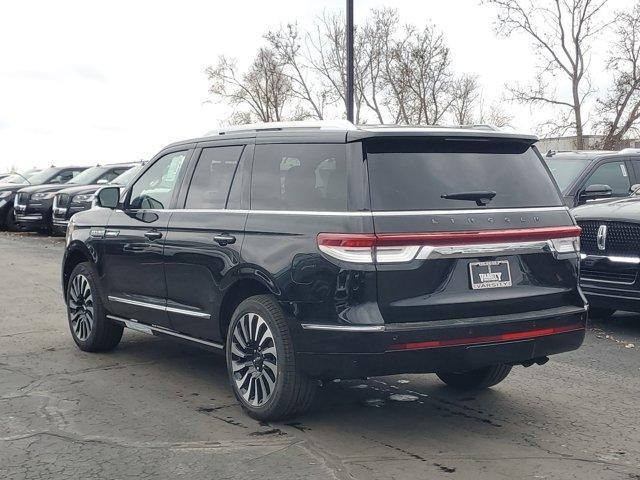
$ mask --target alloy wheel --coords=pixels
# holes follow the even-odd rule
[[[252,406],[260,406],[265,404],[271,397],[276,387],[277,375],[277,353],[273,334],[265,320],[259,315],[255,313],[246,313],[237,321],[232,334],[231,345],[231,362],[233,378],[237,389],[245,401]]]
[[[74,333],[78,340],[82,341],[86,341],[92,331],[94,320],[94,304],[90,285],[88,279],[81,274],[74,277],[69,288],[69,305],[71,324]]]

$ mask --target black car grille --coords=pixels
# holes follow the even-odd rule
[[[626,222],[600,221],[581,221],[577,223],[582,228],[581,241],[581,251],[586,254],[605,255],[636,256],[640,255],[640,225]],[[599,249],[597,243],[597,236],[598,230],[601,225],[607,225],[607,233],[604,251]]]
[[[71,196],[68,194],[62,194],[62,193],[57,195],[56,202],[57,207],[61,208],[65,208],[69,206]]]
[[[583,280],[593,280],[607,282],[612,282],[626,284],[631,284],[635,283],[637,272],[632,273],[619,271],[609,271],[592,268],[582,267],[581,272],[581,276]]]

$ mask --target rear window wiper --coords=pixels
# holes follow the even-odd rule
[[[458,192],[440,195],[444,199],[463,200],[475,201],[478,206],[483,206],[489,203],[498,193],[494,191],[472,191],[470,192]]]

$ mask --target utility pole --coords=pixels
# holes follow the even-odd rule
[[[347,68],[346,77],[346,86],[347,120],[354,122],[354,40],[354,30],[353,7],[353,0],[347,0],[346,11],[346,64]]]

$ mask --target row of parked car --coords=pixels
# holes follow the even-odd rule
[[[126,186],[142,166],[142,162],[135,163],[121,163],[83,167],[75,166],[57,167],[53,166],[43,170],[32,170],[22,173],[7,174],[0,176],[0,227],[9,230],[35,230],[58,234],[64,234],[70,217],[79,212],[91,208],[96,191],[106,185]]]
[[[505,379],[514,365],[545,365],[549,356],[579,348],[585,336],[589,302],[592,314],[605,315],[616,309],[637,309],[640,304],[640,197],[635,196],[640,152],[549,152],[545,157],[535,148],[536,137],[481,127],[368,127],[342,123],[241,125],[171,144],[133,174],[126,186],[98,183],[103,176],[79,172],[92,187],[68,192],[65,185],[44,186],[56,172],[34,174],[43,187],[8,188],[17,224],[48,228],[40,205],[51,200],[51,228],[57,209],[67,227],[62,279],[71,337],[82,351],[109,351],[119,344],[124,327],[185,342],[225,354],[230,384],[238,401],[251,416],[263,420],[281,419],[307,411],[320,381],[404,373],[434,373],[451,388],[474,390],[491,387]],[[90,200],[95,207],[72,215],[79,196]]]

